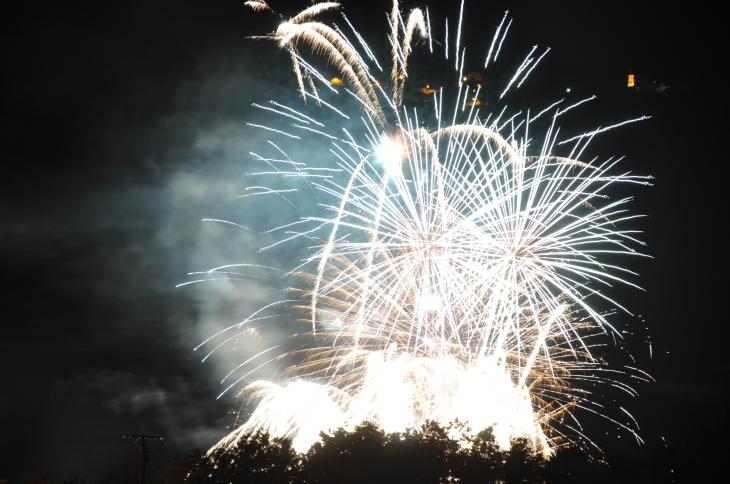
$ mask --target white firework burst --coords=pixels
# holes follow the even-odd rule
[[[555,120],[574,105],[557,111],[538,142],[531,138],[530,123],[554,108],[558,102],[537,114],[482,114],[478,88],[463,75],[465,49],[460,52],[461,20],[456,35],[456,101],[446,107],[442,89],[423,89],[434,95],[427,119],[419,119],[419,110],[403,104],[410,52],[417,36],[432,49],[429,14],[415,8],[404,21],[395,0],[390,18],[391,67],[388,94],[374,74],[383,70],[361,35],[352,29],[360,50],[339,29],[314,20],[319,14],[339,8],[337,3],[317,3],[280,25],[269,37],[290,54],[302,99],[310,105],[298,109],[272,102],[272,107],[255,106],[293,123],[286,129],[250,124],[273,134],[272,155],[255,155],[255,159],[270,168],[262,174],[299,178],[324,198],[319,209],[278,229],[287,234],[277,244],[299,239],[314,241],[310,254],[290,273],[301,282],[291,290],[311,329],[312,344],[286,354],[298,360],[285,384],[257,380],[242,391],[259,402],[251,418],[217,445],[231,445],[246,432],[259,428],[294,439],[296,449],[305,450],[325,431],[339,427],[351,428],[365,420],[376,422],[387,431],[397,431],[433,420],[445,424],[457,419],[477,430],[492,425],[499,444],[507,448],[512,437],[528,437],[535,450],[547,454],[565,435],[552,424],[575,407],[588,407],[590,400],[575,380],[606,381],[585,339],[588,334],[616,332],[592,301],[607,301],[612,306],[622,308],[605,289],[629,282],[630,270],[613,262],[621,256],[640,256],[631,246],[642,244],[627,222],[638,216],[627,213],[627,198],[611,202],[607,196],[614,184],[648,184],[649,177],[617,172],[618,159],[590,163],[578,161],[589,140],[603,129],[561,141]],[[336,159],[337,166],[311,166],[298,161],[296,154],[280,148],[276,137],[290,141],[310,137],[328,145],[323,153]],[[335,87],[304,58],[308,51],[325,56],[346,87]],[[503,91],[519,86],[544,56],[535,57],[533,48]],[[496,59],[507,31],[503,19],[496,31],[485,65]],[[348,109],[326,102],[328,91],[357,105],[351,120]],[[326,128],[324,117],[347,120],[350,130]],[[275,193],[283,198],[288,191],[260,187],[259,194]],[[272,10],[262,1],[246,2],[256,10]],[[567,142],[573,147],[561,156],[556,152]],[[611,381],[629,392],[634,391],[619,381]]]

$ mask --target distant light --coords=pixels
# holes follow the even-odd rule
[[[343,84],[342,80],[336,77],[333,77],[330,82],[331,82],[332,85],[341,85]]]
[[[566,92],[568,93],[571,92],[571,88],[566,88]]]

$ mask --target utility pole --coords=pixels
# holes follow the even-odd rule
[[[164,438],[158,436],[140,435],[123,435],[122,438],[128,438],[133,439],[138,446],[140,450],[140,473],[139,484],[146,484],[145,467],[146,462],[149,460],[149,457],[146,450],[146,439],[161,440]]]

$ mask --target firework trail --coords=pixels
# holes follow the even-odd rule
[[[568,436],[554,424],[579,407],[595,411],[589,396],[576,383],[608,382],[633,394],[633,389],[599,371],[604,367],[591,353],[588,336],[615,332],[600,309],[601,301],[622,309],[608,290],[618,284],[635,285],[626,278],[633,272],[614,263],[621,256],[641,256],[631,246],[643,245],[626,223],[639,216],[627,213],[628,198],[610,202],[605,194],[614,184],[648,184],[649,178],[616,171],[617,159],[594,163],[578,161],[588,142],[605,127],[563,141],[555,118],[573,107],[557,110],[539,142],[530,136],[530,113],[484,115],[480,110],[480,88],[463,77],[465,50],[460,51],[461,23],[456,28],[456,98],[453,104],[444,100],[444,89],[431,89],[433,108],[425,112],[403,104],[412,47],[420,42],[433,49],[429,16],[414,8],[404,20],[396,0],[388,17],[391,70],[384,71],[363,39],[346,18],[350,34],[315,20],[316,16],[339,9],[336,3],[319,3],[282,22],[268,38],[289,53],[303,104],[295,108],[274,102],[255,106],[289,124],[249,124],[271,135],[271,154],[253,156],[265,169],[254,175],[296,178],[322,202],[316,213],[293,216],[291,222],[270,232],[284,234],[275,245],[306,239],[310,254],[287,274],[296,280],[287,303],[302,313],[310,329],[308,346],[279,354],[274,346],[239,365],[251,369],[226,387],[230,389],[273,359],[294,358],[287,382],[255,381],[241,392],[259,403],[249,419],[217,445],[232,445],[243,433],[258,428],[293,438],[297,450],[306,450],[323,430],[353,427],[364,420],[376,422],[387,431],[401,431],[430,419],[446,424],[458,418],[476,430],[492,425],[499,444],[507,448],[512,437],[525,437],[544,455]],[[302,163],[281,143],[315,138],[325,155],[336,159],[336,168]],[[520,86],[544,56],[535,46],[518,68],[499,98]],[[485,64],[495,64],[511,22],[505,13],[492,39]],[[311,53],[324,57],[344,86],[334,86],[306,59]],[[267,308],[214,337],[230,341],[262,319]],[[248,187],[258,196],[275,194],[294,206],[287,197],[295,188]],[[261,0],[245,2],[255,10],[273,10]],[[634,429],[608,416],[604,417],[635,434]],[[556,147],[569,142],[571,147],[559,156]],[[385,77],[391,86],[385,88],[377,79]],[[580,436],[580,428],[563,424]]]

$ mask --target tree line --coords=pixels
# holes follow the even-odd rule
[[[491,428],[474,435],[462,433],[460,438],[454,438],[453,426],[445,428],[432,421],[417,429],[389,435],[371,423],[364,423],[351,431],[340,429],[329,434],[322,433],[320,442],[315,443],[304,455],[295,451],[290,440],[285,438],[273,438],[265,432],[257,432],[247,435],[230,449],[218,449],[205,455],[196,451],[182,459],[175,459],[171,470],[166,477],[169,484],[288,484],[303,483],[326,484],[344,483],[361,484],[370,483],[555,484],[635,484],[713,482],[707,479],[716,469],[679,464],[691,460],[688,454],[679,455],[676,448],[657,449],[646,461],[614,449],[607,449],[598,457],[575,446],[560,447],[548,460],[534,453],[526,439],[513,439],[509,449],[503,450],[497,445]]]
[[[297,453],[288,438],[275,438],[262,431],[247,434],[232,447],[203,454],[197,450],[181,458],[175,458],[163,481],[151,478],[147,484],[260,484],[409,483],[558,484],[688,484],[730,481],[730,471],[725,463],[730,453],[728,418],[716,424],[699,427],[691,432],[681,445],[663,445],[645,452],[643,459],[612,448],[592,452],[573,446],[560,447],[548,460],[534,453],[525,439],[513,439],[509,449],[500,449],[490,428],[474,435],[458,422],[446,428],[430,421],[418,429],[388,434],[373,424],[365,422],[351,431],[340,429],[326,434],[305,453]],[[137,476],[109,476],[94,484],[137,484]],[[25,484],[52,484],[56,482],[44,476],[27,480]],[[59,484],[86,484],[83,478],[71,475]],[[0,484],[13,484],[4,479],[0,478]]]

